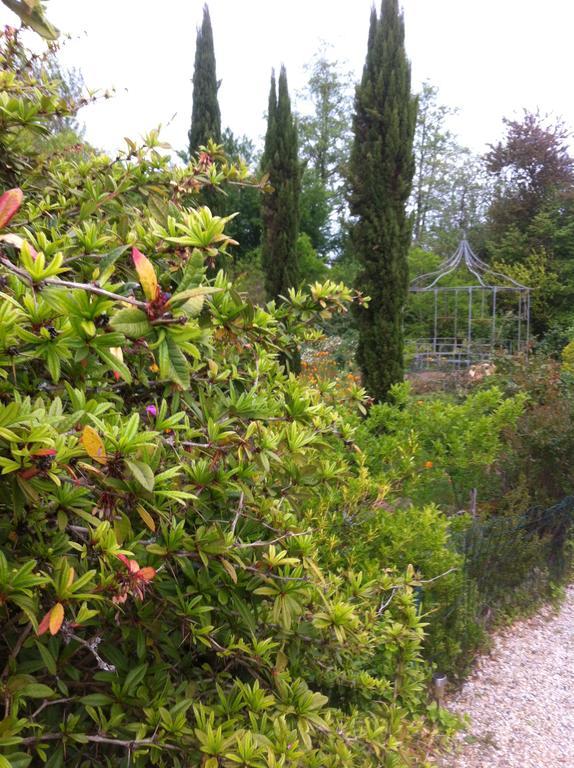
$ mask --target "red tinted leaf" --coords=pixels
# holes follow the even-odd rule
[[[56,635],[60,629],[62,625],[64,617],[64,609],[61,603],[57,603],[52,609],[50,613],[49,626],[50,633],[53,635]]]
[[[136,573],[140,570],[139,565],[135,560],[127,558],[124,554],[118,554],[117,556],[126,567],[130,573]]]
[[[51,612],[51,609],[43,618],[38,627],[37,634],[40,636],[44,634],[49,628]]]
[[[37,256],[37,252],[29,243],[19,236],[13,233],[8,233],[0,236],[0,242],[5,242],[20,250],[26,245],[33,260],[35,260]]]
[[[19,188],[14,188],[3,193],[0,197],[0,229],[6,226],[19,209],[22,203],[23,197],[23,191]]]
[[[36,468],[30,468],[19,472],[18,474],[22,479],[27,480],[32,478],[39,474],[39,470]]]
[[[61,603],[56,603],[44,617],[38,627],[38,635],[41,635],[45,633],[49,630],[51,635],[55,635],[60,629],[62,625],[64,617],[64,609]]]
[[[147,257],[134,247],[132,250],[132,258],[143,290],[146,297],[150,302],[155,301],[158,297],[159,291],[159,287],[156,274],[153,266]]]

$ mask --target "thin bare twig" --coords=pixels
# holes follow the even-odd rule
[[[401,588],[400,586],[394,586],[390,587],[391,593],[390,597],[386,601],[382,602],[377,612],[377,615],[381,615],[386,609],[389,606],[395,595]],[[434,577],[430,579],[424,580],[415,580],[415,585],[427,584],[432,583],[458,570],[458,568],[454,567],[445,572]]]
[[[181,445],[185,447],[194,447],[207,449],[213,446],[210,442],[205,443],[201,443],[189,441],[181,441]]]
[[[73,633],[66,624],[63,629],[63,636],[67,643],[71,639],[73,639],[88,650],[95,658],[99,669],[108,672],[115,672],[116,670],[115,666],[104,661],[97,652],[97,648],[103,638],[97,636],[92,639],[93,640],[87,641]]]
[[[30,717],[32,720],[42,711],[49,706],[70,702],[75,700],[70,697],[68,698],[62,698],[54,700],[44,700],[42,704],[34,711]]]
[[[79,289],[109,298],[115,301],[128,303],[139,308],[145,309],[147,306],[146,302],[138,300],[132,297],[120,295],[106,290],[92,283],[83,283],[72,281],[62,280],[58,278],[46,278],[36,283],[28,273],[11,263],[8,259],[0,258],[0,263],[10,271],[31,285],[39,288],[43,285],[50,285],[75,289]]]
[[[284,576],[270,572],[264,573],[255,567],[251,566],[240,566],[243,570],[254,573],[258,576],[265,581],[271,580],[273,579],[282,581],[299,582],[307,582],[310,580],[306,577],[294,577]]]
[[[245,549],[259,547],[266,547],[278,543],[282,543],[285,539],[308,535],[313,531],[307,530],[302,532],[293,532],[289,531],[270,541],[263,541],[259,540],[254,542],[244,543],[237,543],[234,545],[236,549]]]
[[[155,746],[160,749],[181,751],[184,748],[169,744],[158,744],[155,738],[140,739],[129,740],[117,739],[97,734],[84,734],[82,735],[88,742],[108,744],[129,749],[135,749],[147,746]],[[40,742],[59,740],[64,738],[66,734],[60,733],[46,733],[24,738],[19,743],[24,746]]]
[[[145,309],[147,306],[146,302],[141,301],[129,296],[125,296],[113,293],[91,283],[81,283],[73,281],[68,281],[57,278],[46,278],[40,283],[63,287],[67,287],[71,289],[79,289],[109,298],[119,302],[125,302],[137,307]]]
[[[447,571],[432,578],[427,580],[414,580],[419,584],[426,584],[431,583],[448,575],[453,572],[456,572],[459,568],[453,567]]]
[[[392,601],[399,588],[400,587],[393,587],[391,590],[391,595],[386,601],[382,602],[377,612],[378,616],[382,615],[386,609]]]
[[[34,282],[33,281],[30,275],[24,271],[12,264],[8,259],[4,258],[0,258],[0,263],[5,266],[8,270],[30,283]]]

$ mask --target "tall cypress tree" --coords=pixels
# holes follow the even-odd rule
[[[188,134],[190,155],[197,151],[198,147],[207,144],[210,138],[219,143],[221,139],[221,118],[217,95],[218,85],[216,74],[216,64],[212,28],[208,6],[204,4],[202,25],[197,31],[193,85],[193,98],[191,127]]]
[[[407,258],[411,235],[411,222],[406,210],[414,172],[413,143],[417,106],[410,89],[410,65],[404,48],[404,22],[397,0],[382,0],[380,18],[373,7],[371,15],[367,54],[361,82],[356,91],[353,125],[354,137],[350,167],[350,210],[355,219],[352,232],[353,249],[361,267],[355,287],[372,298],[368,308],[358,310],[359,341],[357,355],[366,388],[376,400],[384,400],[391,386],[403,378],[403,349],[402,312],[408,293],[408,269]]]
[[[297,285],[299,278],[297,255],[297,242],[299,227],[299,202],[301,175],[298,157],[298,144],[297,127],[292,114],[287,82],[286,70],[282,66],[277,89],[274,72],[272,75],[268,111],[268,123],[262,165],[264,172],[268,174],[272,190],[264,196],[262,206],[263,235],[262,240],[262,262],[265,274],[265,285],[267,294],[270,299],[286,294],[289,288]]]

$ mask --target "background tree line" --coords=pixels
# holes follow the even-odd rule
[[[253,187],[232,186],[225,193],[205,190],[202,201],[227,213],[239,213],[228,229],[238,244],[233,253],[234,269],[242,285],[258,302],[285,294],[289,287],[329,276],[355,284],[366,293],[374,291],[361,277],[360,249],[351,234],[357,221],[353,208],[353,121],[358,105],[353,75],[325,43],[307,66],[308,82],[291,103],[286,71],[280,70],[281,95],[275,112],[269,107],[265,146],[222,125],[219,105],[215,42],[207,5],[197,35],[194,66],[192,116],[188,146],[182,154],[186,159],[211,141],[222,145],[231,162],[243,161],[255,175],[269,175],[268,195]],[[437,87],[425,82],[417,95],[417,117],[412,143],[412,181],[406,209],[411,230],[407,258],[410,275],[433,268],[453,251],[464,231],[483,260],[534,288],[531,323],[535,334],[554,350],[568,341],[573,320],[570,308],[574,282],[571,237],[574,221],[572,207],[573,167],[569,149],[569,131],[559,120],[533,112],[504,120],[504,135],[481,157],[461,144],[448,126],[454,110],[441,102]],[[81,133],[80,125],[63,114],[51,118],[51,146],[55,149],[74,145]],[[54,55],[48,64],[61,83],[62,99],[79,98],[82,86],[80,73],[61,73]],[[339,322],[334,330],[356,344],[357,318]],[[387,22],[399,16],[398,2],[385,2]],[[388,293],[404,305],[405,292],[394,287]],[[4,147],[5,175],[10,173],[10,147]]]
[[[452,252],[464,230],[480,256],[536,288],[533,310],[534,331],[541,335],[552,329],[565,330],[571,322],[568,308],[572,282],[570,231],[572,227],[572,160],[568,150],[568,131],[557,119],[526,111],[522,116],[504,121],[505,134],[481,157],[460,143],[448,125],[454,110],[441,102],[437,87],[425,82],[418,94],[417,119],[413,145],[414,171],[408,207],[412,223],[412,240],[409,258],[411,271],[432,266]],[[298,189],[297,226],[292,228],[293,245],[287,249],[297,267],[292,273],[301,282],[310,282],[327,274],[353,281],[358,270],[357,255],[348,232],[353,220],[348,200],[351,196],[349,166],[353,136],[354,78],[345,63],[338,60],[327,44],[322,44],[313,60],[307,65],[308,83],[296,96],[293,112],[298,148],[298,162],[281,171],[292,176]],[[217,94],[213,35],[207,8],[198,34],[195,65],[193,112],[190,149],[196,149],[210,138],[222,142],[231,159],[243,158],[254,172],[265,172],[272,157],[247,136],[235,136],[230,127],[221,132]],[[239,243],[235,253],[237,268],[249,276],[248,286],[262,297],[261,249],[265,206],[257,189],[237,189],[227,195],[225,209],[240,212],[232,228]]]

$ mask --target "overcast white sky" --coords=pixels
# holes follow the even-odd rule
[[[451,124],[463,142],[479,152],[502,134],[502,117],[519,113],[523,107],[559,114],[574,128],[573,78],[574,74],[574,3],[570,0],[424,0],[403,0],[407,35],[407,51],[412,63],[414,88],[426,79],[439,87],[442,102],[461,110]],[[161,135],[177,149],[185,147],[191,111],[193,63],[196,29],[201,20],[203,0],[49,0],[49,20],[74,37],[66,46],[65,62],[81,68],[87,85],[94,88],[116,87],[114,99],[91,107],[81,113],[87,128],[86,138],[96,145],[111,151],[121,144],[123,136],[135,138],[161,122],[165,127]],[[303,86],[305,79],[303,65],[311,59],[321,38],[333,44],[337,58],[346,59],[359,78],[364,60],[371,0],[209,0],[214,33],[223,124],[257,139],[264,133],[263,113],[266,107],[271,67],[286,64],[292,93]],[[15,23],[15,17],[0,4],[0,23]]]

